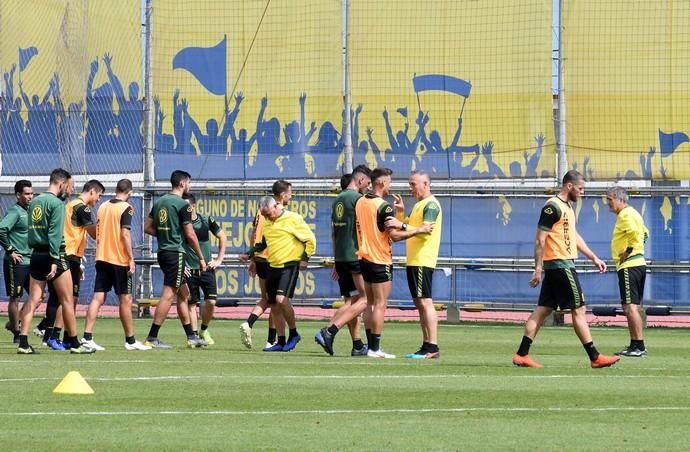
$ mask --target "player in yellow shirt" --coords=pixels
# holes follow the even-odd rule
[[[413,359],[436,359],[440,357],[437,332],[438,320],[432,297],[432,281],[440,246],[441,236],[442,216],[441,205],[431,192],[431,183],[429,175],[423,171],[413,171],[409,179],[410,194],[417,200],[408,218],[404,218],[404,203],[400,196],[394,195],[397,218],[392,218],[386,221],[386,226],[400,229],[406,242],[406,269],[409,290],[419,314],[423,337],[422,345],[419,350],[405,357]],[[428,232],[421,228],[425,226],[432,227]]]
[[[532,288],[538,286],[542,279],[542,269],[545,273],[537,307],[526,322],[524,334],[519,348],[512,361],[515,366],[539,368],[543,366],[529,357],[530,347],[545,319],[557,308],[571,311],[573,327],[589,358],[592,368],[608,367],[616,363],[621,357],[601,355],[594,345],[587,321],[585,301],[575,269],[574,261],[579,251],[592,261],[601,273],[606,272],[606,264],[591,251],[583,239],[576,231],[576,217],[571,203],[578,201],[584,192],[584,177],[578,172],[572,169],[564,175],[561,188],[557,195],[547,200],[541,211],[535,242],[535,269],[529,283]]]
[[[642,320],[639,313],[639,307],[643,298],[646,275],[646,262],[644,256],[645,243],[649,235],[648,231],[641,216],[634,208],[627,204],[628,196],[626,189],[617,185],[607,190],[606,198],[609,208],[617,217],[613,232],[611,246],[612,257],[616,266],[618,278],[621,301],[628,324],[630,335],[630,345],[616,354],[631,357],[643,357],[648,353],[644,343]]]

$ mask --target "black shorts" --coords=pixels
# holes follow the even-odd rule
[[[29,265],[18,265],[14,264],[11,258],[5,258],[3,265],[4,278],[7,298],[20,298],[22,294],[22,290],[29,294]]]
[[[636,266],[634,267],[626,268],[622,269],[617,272],[619,289],[622,305],[631,304],[640,305],[643,298],[647,266]]]
[[[191,276],[187,278],[187,283],[190,293],[190,298],[189,303],[194,304],[199,303],[201,299],[200,296],[202,290],[204,295],[204,299],[209,301],[215,303],[217,296],[217,287],[215,270],[209,270],[202,272],[199,270],[191,270]]]
[[[554,309],[569,310],[576,309],[585,305],[585,297],[582,292],[578,277],[574,268],[545,269],[538,305]]]
[[[363,259],[360,259],[360,265],[361,273],[363,278],[366,283],[380,283],[391,282],[393,279],[393,268],[392,264],[381,264],[373,263]]]
[[[285,264],[284,268],[279,268],[269,267],[266,283],[268,299],[268,304],[276,304],[276,295],[281,295],[291,299],[294,295],[299,273],[299,262]]]
[[[359,261],[353,261],[349,262],[335,262],[335,270],[338,276],[338,283],[341,296],[348,298],[356,296],[359,293],[353,279],[353,274],[361,274],[361,270]]]
[[[129,275],[129,267],[117,265],[103,261],[96,261],[95,267],[96,271],[94,286],[94,292],[108,293],[112,288],[117,295],[128,295],[132,294],[133,280],[132,275]]]
[[[432,284],[434,269],[429,267],[415,266],[407,266],[406,270],[408,285],[412,299],[425,298],[432,299]]]
[[[180,287],[185,283],[184,272],[184,254],[179,252],[164,250],[159,250],[157,254],[157,260],[164,277],[163,285],[175,288],[176,289]]]
[[[48,252],[38,251],[34,251],[32,254],[30,264],[30,277],[38,281],[47,281],[47,275],[50,273],[53,260]],[[68,262],[64,253],[61,253],[59,262],[58,263],[55,278],[59,277],[64,272],[70,269]]]
[[[79,258],[73,259],[68,256],[67,261],[72,278],[73,292],[74,297],[78,297],[80,293],[81,275],[81,261]]]
[[[255,259],[256,272],[257,276],[261,279],[266,279],[268,275],[269,265],[267,261],[263,259]]]

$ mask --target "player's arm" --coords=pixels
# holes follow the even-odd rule
[[[122,215],[120,221],[121,228],[120,229],[120,235],[123,242],[125,246],[125,250],[128,256],[129,274],[133,275],[135,271],[135,265],[133,251],[133,247],[131,235],[131,226],[133,215],[133,210],[130,206]]]
[[[584,255],[598,268],[601,273],[605,272],[607,267],[605,263],[600,259],[596,255],[587,245],[583,238],[577,233],[577,247],[578,251]]]
[[[531,287],[535,287],[541,282],[543,267],[543,257],[545,246],[545,242],[548,235],[552,229],[554,224],[560,220],[561,212],[557,205],[550,203],[543,205],[538,223],[534,246],[534,271],[531,279],[529,283]]]
[[[153,218],[153,208],[145,220],[144,225],[144,233],[155,237],[157,236],[157,232],[155,226]]]
[[[76,220],[77,225],[85,227],[86,231],[92,239],[96,239],[96,226],[93,219],[92,211],[90,207],[84,204],[80,204],[75,210]]]
[[[13,228],[16,223],[18,216],[14,209],[10,209],[7,213],[5,217],[0,221],[0,246],[2,246],[7,254],[11,254],[14,250],[10,242],[9,237],[10,232]]]
[[[316,239],[314,233],[306,222],[300,217],[293,222],[293,233],[297,239],[305,245],[305,249],[301,259],[302,262],[306,263],[311,256],[315,253],[316,247]]]
[[[219,243],[218,247],[218,251],[216,259],[211,261],[208,266],[213,269],[214,269],[221,265],[224,259],[227,240],[226,234],[215,220],[213,217],[209,217],[209,228],[213,235],[218,239]]]
[[[192,210],[191,206],[187,205],[187,207],[180,209],[179,215],[179,219],[185,237],[188,244],[198,257],[200,269],[202,272],[206,270],[207,266],[197,237],[193,228],[191,216]]]
[[[50,272],[47,276],[47,279],[50,280],[57,274],[57,266],[60,261],[60,248],[62,244],[64,236],[64,228],[65,208],[63,202],[58,201],[59,204],[52,209],[48,224],[48,231],[49,253],[52,262]]]

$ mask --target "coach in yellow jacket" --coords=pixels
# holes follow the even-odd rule
[[[646,275],[646,261],[644,255],[645,243],[649,235],[648,231],[641,216],[634,208],[627,204],[628,196],[626,189],[617,185],[607,190],[606,199],[610,211],[614,213],[617,217],[612,236],[611,248],[612,256],[617,271],[621,301],[628,324],[631,339],[629,346],[615,354],[631,357],[644,357],[647,353],[643,338],[642,320],[639,313],[639,307],[643,298]]]

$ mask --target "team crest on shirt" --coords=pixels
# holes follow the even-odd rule
[[[553,214],[553,209],[551,207],[546,207],[544,210],[544,214],[545,212],[548,216],[549,215]]]
[[[43,214],[41,206],[37,205],[32,210],[31,216],[34,223],[40,222],[42,218]]]
[[[161,209],[159,212],[159,224],[163,224],[167,223],[168,218],[168,214],[166,209]]]
[[[344,214],[344,205],[342,202],[338,202],[336,205],[335,210],[335,215],[337,219],[342,219],[342,218]]]

